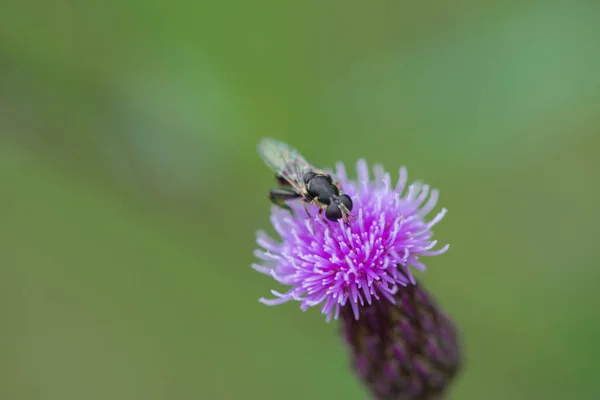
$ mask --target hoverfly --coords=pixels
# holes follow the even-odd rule
[[[339,184],[334,183],[331,176],[324,171],[314,167],[295,149],[284,143],[270,138],[263,138],[258,145],[258,152],[268,167],[274,171],[281,187],[269,190],[269,198],[274,204],[291,211],[286,201],[296,199],[302,199],[305,210],[310,218],[306,203],[311,203],[319,207],[319,217],[324,210],[327,220],[335,222],[341,218],[347,223],[353,204],[351,198],[340,191]]]

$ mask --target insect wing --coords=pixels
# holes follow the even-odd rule
[[[269,138],[263,138],[258,145],[258,151],[261,157],[264,161],[276,174],[284,179],[300,193],[305,194],[306,190],[303,178],[305,173],[315,168],[309,163],[304,158],[297,150],[282,142]]]

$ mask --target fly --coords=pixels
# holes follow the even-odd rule
[[[310,203],[319,207],[319,215],[322,216],[322,212],[325,211],[325,217],[330,221],[334,222],[342,218],[347,224],[353,204],[351,198],[340,190],[339,184],[334,183],[331,175],[311,165],[297,150],[282,142],[269,138],[263,138],[258,145],[258,152],[268,167],[275,172],[277,180],[281,187],[269,190],[269,198],[274,204],[291,211],[286,202],[290,200],[301,199],[310,218],[306,203]]]

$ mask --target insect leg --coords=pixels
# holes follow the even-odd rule
[[[323,210],[324,210],[323,208],[319,208],[318,215],[324,222],[325,220],[323,214]]]
[[[308,209],[307,204],[308,202],[304,200],[303,201],[303,206],[306,213],[310,220],[312,229],[312,233],[314,234],[315,230],[315,225],[314,227],[315,222],[313,218]],[[320,208],[319,211],[319,215],[321,211],[321,209]]]
[[[343,217],[345,225],[349,227],[350,225],[350,219],[354,217],[346,207],[344,206],[343,208],[344,212],[343,210],[344,217]]]
[[[286,203],[287,199],[288,200],[296,199],[301,197],[301,195],[294,191],[289,189],[279,188],[269,190],[269,200],[276,205],[289,211],[292,212],[292,210]]]
[[[350,226],[350,218],[353,216],[349,215],[348,216],[347,215],[345,219],[344,217],[344,225],[348,227]]]
[[[307,202],[305,201],[301,202],[303,203],[303,207],[306,213],[310,220],[311,218],[312,220],[312,216],[309,211],[307,206]]]
[[[290,184],[285,178],[280,175],[277,175],[276,173],[275,178],[279,185],[285,188],[289,188],[292,190],[293,190],[291,185]]]

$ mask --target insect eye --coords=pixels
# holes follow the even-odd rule
[[[353,204],[352,200],[351,199],[348,195],[344,194],[342,194],[339,198],[340,202],[350,211],[352,210]]]
[[[326,218],[331,221],[334,222],[341,218],[342,216],[342,212],[339,206],[333,202],[327,207],[326,212]]]

